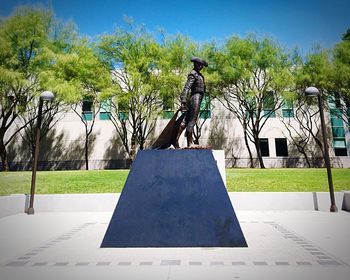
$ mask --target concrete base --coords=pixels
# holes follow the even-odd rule
[[[20,213],[24,213],[26,209],[26,195],[22,194],[12,194],[14,195],[6,196],[0,196],[0,218],[3,217]]]
[[[280,210],[284,211],[303,210],[316,210],[325,212],[329,212],[330,201],[328,192],[241,192],[228,192],[232,204],[236,210]],[[86,212],[93,211],[98,212],[114,210],[120,196],[119,193],[106,193],[102,194],[71,194],[35,195],[34,207],[35,213],[50,212]],[[26,212],[28,205],[26,195],[16,194],[14,195],[0,197],[0,218],[3,217]],[[350,212],[350,191],[335,192],[336,202],[338,209]]]
[[[139,151],[131,169],[101,246],[102,247],[247,247],[245,240],[213,156],[211,150],[190,150],[155,150]]]
[[[230,192],[229,195],[235,209],[240,210],[315,210],[315,203],[313,193],[309,192]]]
[[[324,211],[329,211],[330,209],[331,204],[330,199],[330,193],[328,192],[316,192],[317,200],[317,204],[315,208],[315,210]],[[343,209],[342,208],[344,197],[344,192],[336,192],[334,193],[336,205],[338,209],[339,210]],[[349,211],[350,211],[350,209],[346,210]]]
[[[345,191],[344,194],[344,198],[343,200],[341,209],[346,211],[350,212],[350,191]]]

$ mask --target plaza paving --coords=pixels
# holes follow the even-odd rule
[[[113,212],[39,212],[34,215],[18,214],[0,218],[0,280],[15,279],[130,279],[248,279],[315,279],[350,280],[350,213],[343,211],[332,213],[320,211],[235,211],[239,220],[249,248],[122,248],[99,248]]]

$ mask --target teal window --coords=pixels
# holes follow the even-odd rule
[[[274,99],[273,92],[268,92],[265,97],[263,101],[263,109],[264,107],[263,113],[263,117],[275,118],[276,116],[275,112],[273,108],[275,107],[275,103]]]
[[[345,138],[338,138],[340,139],[334,138],[333,142],[335,154],[337,156],[347,156],[347,151]]]
[[[332,93],[334,94],[329,94],[328,96],[328,100],[329,108],[332,109],[342,108],[340,95],[337,93]]]
[[[329,104],[331,108],[330,112],[331,118],[331,122],[333,141],[333,145],[334,151],[336,156],[347,156],[347,151],[344,125],[341,113],[341,111],[339,108],[340,101],[336,102],[337,99],[333,100],[329,100]]]
[[[100,115],[99,113],[100,120],[110,120],[111,112],[111,100],[109,99],[105,100],[103,100],[100,105]]]
[[[199,116],[199,118],[204,119],[212,118],[211,117],[211,111],[209,110],[202,110],[204,111],[200,111]]]
[[[124,121],[128,120],[128,114],[129,113],[125,112],[122,111],[118,113],[118,116],[119,120]]]
[[[346,147],[346,143],[344,139],[334,139],[333,143],[335,148],[344,148]]]
[[[85,98],[83,99],[82,110],[82,118],[86,121],[91,121],[93,118],[93,114],[92,109],[93,103],[91,98]]]
[[[174,115],[174,111],[172,110],[163,110],[163,119],[171,119]]]
[[[83,111],[82,116],[85,121],[91,121],[92,119],[92,114],[93,116],[92,112],[84,112]]]
[[[282,109],[282,116],[285,118],[293,118],[294,116],[294,110],[292,109]]]
[[[252,114],[254,119],[255,117],[256,119],[257,114],[255,110],[252,112],[246,111],[245,116],[246,114],[246,119],[248,120]]]
[[[268,109],[264,109],[263,112],[263,117],[275,118],[276,116],[275,111]]]
[[[128,103],[126,102],[119,102],[118,105],[118,119],[121,121],[127,121],[128,119],[128,114],[129,110]]]
[[[342,127],[343,125],[343,121],[341,117],[336,116],[331,118],[331,123],[332,127]]]
[[[331,108],[330,111],[332,117],[340,117],[340,118],[342,117],[342,113],[341,109],[337,108]]]
[[[174,100],[172,96],[167,96],[163,98],[163,118],[166,119],[171,119],[173,117],[174,113]]]
[[[99,116],[100,114],[100,120],[110,120],[111,113],[109,112],[100,112]]]
[[[205,95],[201,103],[199,115],[199,118],[204,119],[212,118],[211,117],[211,106],[210,97],[206,95]]]
[[[345,138],[345,131],[343,127],[332,127],[332,131],[334,139],[335,138]]]
[[[285,118],[293,118],[294,116],[293,102],[291,101],[285,100],[283,105],[282,108],[282,117]]]

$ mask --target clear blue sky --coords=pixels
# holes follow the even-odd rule
[[[20,4],[35,3],[51,4],[57,17],[65,20],[72,19],[77,25],[81,33],[92,36],[105,32],[110,34],[117,25],[123,25],[123,15],[131,16],[136,24],[145,24],[148,30],[155,31],[159,27],[163,28],[167,33],[174,34],[179,32],[186,35],[199,42],[215,40],[223,40],[233,34],[244,36],[250,32],[271,36],[276,39],[284,46],[288,48],[299,46],[304,53],[311,49],[314,44],[318,43],[323,47],[327,48],[331,47],[341,39],[341,35],[350,27],[350,0],[334,0],[330,1],[318,0],[218,0],[211,1],[207,0],[198,1],[184,0],[171,1],[147,0],[100,0],[96,1],[84,0],[43,0],[39,1],[17,0],[0,0],[0,16],[8,16],[16,5]]]

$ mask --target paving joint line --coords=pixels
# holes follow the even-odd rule
[[[268,223],[268,224],[281,233],[284,238],[292,240],[295,244],[299,246],[313,257],[317,257],[323,255],[323,257],[327,257],[328,259],[327,261],[319,258],[315,261],[321,265],[328,265],[326,264],[333,265],[344,265],[350,267],[350,265],[344,261],[328,252],[304,237],[285,226],[280,224],[276,222]]]

